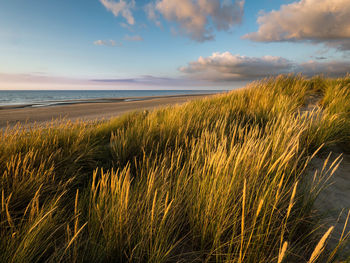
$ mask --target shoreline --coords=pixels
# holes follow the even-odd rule
[[[30,102],[2,104],[0,102],[0,110],[13,109],[28,108],[51,107],[56,106],[77,104],[90,103],[107,103],[125,101],[138,101],[150,99],[161,98],[169,97],[169,98],[173,97],[192,96],[214,95],[215,94],[228,92],[230,90],[209,90],[209,92],[205,92],[205,90],[202,90],[201,93],[167,94],[163,95],[161,94],[151,95],[127,96],[123,97],[123,96],[110,97],[74,98],[68,99],[50,100],[36,101]]]
[[[169,95],[161,96],[132,97],[120,98],[85,99],[81,100],[65,101],[42,106],[35,104],[12,105],[4,106],[0,106],[0,129],[13,126],[19,123],[23,125],[28,125],[48,123],[53,120],[61,119],[74,121],[79,120],[90,121],[99,119],[104,120],[119,116],[128,112],[140,110],[151,110],[159,107],[163,107],[169,105],[182,104],[188,101],[215,95],[219,93],[203,94]]]

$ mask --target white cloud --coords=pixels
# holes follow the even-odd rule
[[[192,39],[200,42],[214,39],[214,34],[213,33],[214,29],[221,31],[226,31],[230,29],[235,25],[240,24],[243,14],[244,0],[194,0],[158,0],[157,2],[148,4],[145,8],[149,19],[156,21],[156,23],[160,24],[157,15],[159,12],[167,21],[172,21],[178,24],[182,33],[189,35]]]
[[[126,35],[124,38],[125,41],[128,41],[139,42],[144,40],[141,36],[137,35],[132,36]]]
[[[105,6],[107,10],[111,11],[114,15],[114,16],[118,17],[120,14],[127,20],[128,24],[133,25],[135,24],[135,20],[131,11],[135,6],[135,0],[127,1],[123,0],[119,0],[119,3],[114,0],[100,0],[101,3]]]
[[[213,81],[232,81],[253,80],[274,75],[290,73],[302,73],[309,76],[320,74],[324,74],[333,77],[342,76],[349,72],[350,72],[350,63],[345,61],[327,61],[323,62],[311,61],[299,64],[281,57],[272,56],[254,57],[250,57],[232,54],[228,51],[223,53],[214,53],[208,57],[200,57],[197,61],[189,62],[188,65],[179,69],[182,72],[193,78],[197,79]]]
[[[315,43],[324,43],[329,46],[344,50],[350,50],[350,0],[302,0],[286,5],[282,5],[278,11],[274,10],[268,13],[263,13],[259,16],[257,21],[259,25],[258,31],[253,33],[248,34],[242,37],[259,42],[297,41],[309,41]]]
[[[96,40],[95,42],[94,40],[94,45],[101,46],[122,46],[122,43],[121,42],[117,42],[114,40]]]

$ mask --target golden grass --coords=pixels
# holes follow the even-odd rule
[[[287,250],[288,244],[288,243],[289,242],[285,241],[279,253],[278,257],[278,261],[276,262],[281,263],[282,263],[283,259],[285,256]]]
[[[306,170],[311,159],[323,147],[337,143],[349,144],[350,112],[349,88],[350,78],[334,79],[315,78],[308,80],[300,76],[281,76],[252,83],[243,89],[177,106],[146,112],[136,112],[103,123],[54,123],[29,130],[20,127],[10,128],[0,133],[0,165],[1,171],[0,262],[85,262],[276,262],[289,261],[306,262],[318,259],[329,234],[320,239],[312,220],[312,203],[328,177],[333,173],[339,163],[339,159],[328,169],[322,169],[306,184]],[[309,113],[299,111],[309,95],[320,93],[322,108]],[[341,241],[345,241],[348,235],[344,234]]]
[[[331,226],[327,231],[322,237],[315,248],[310,258],[309,263],[314,263],[320,255],[324,249],[325,245],[325,243],[327,239],[330,235],[334,228],[334,226]]]

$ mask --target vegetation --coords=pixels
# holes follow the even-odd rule
[[[350,76],[341,79],[311,78],[288,75],[255,82],[243,89],[191,102],[184,105],[150,111],[131,113],[107,122],[83,123],[52,123],[46,127],[26,128],[16,126],[0,133],[0,180],[1,202],[0,227],[0,262],[262,262],[312,262],[332,260],[336,254],[325,251],[324,246],[333,228],[321,229],[312,210],[312,204],[332,169],[319,171],[312,181],[307,174],[307,166],[315,154],[331,144],[350,145]],[[310,112],[303,111],[310,96],[320,97],[320,107]],[[331,168],[340,163],[338,158]]]

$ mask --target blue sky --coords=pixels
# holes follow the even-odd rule
[[[349,71],[349,42],[350,33],[335,33],[336,36],[324,34],[315,36],[309,32],[298,35],[293,31],[296,26],[291,22],[283,20],[284,14],[292,11],[288,10],[288,4],[298,7],[300,11],[291,14],[296,17],[304,11],[312,17],[316,17],[315,21],[305,20],[306,27],[314,30],[323,26],[320,22],[325,13],[333,12],[340,18],[340,11],[345,18],[327,21],[335,28],[342,23],[349,28],[350,23],[346,16],[350,14],[349,4],[344,0],[319,0],[319,8],[311,8],[313,0],[292,1],[282,0],[248,0],[244,1],[216,0],[158,0],[154,1],[138,0],[49,0],[2,0],[0,6],[0,73],[0,89],[23,88],[67,88],[135,89],[156,88],[227,88],[239,86],[248,81],[261,77],[290,72],[304,72],[308,75],[322,73],[343,74]],[[217,4],[217,10],[206,11],[213,2]],[[329,10],[330,3],[340,9]],[[220,20],[220,26],[215,25],[215,19]],[[156,17],[150,17],[150,8]],[[259,16],[263,23],[257,24]],[[273,28],[278,23],[282,28]],[[202,39],[210,35],[210,40]],[[267,39],[267,35],[276,35]],[[225,8],[231,11],[224,13]]]

